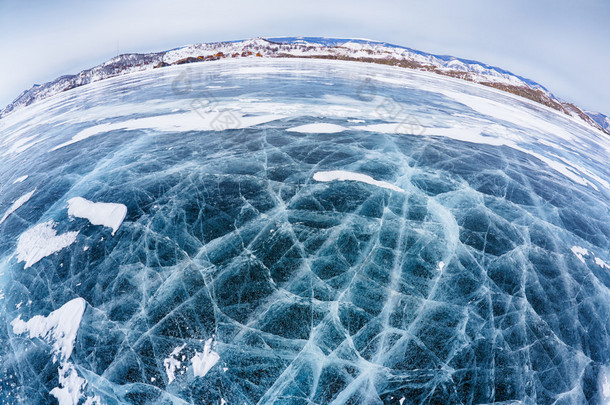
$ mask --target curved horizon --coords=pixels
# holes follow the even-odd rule
[[[222,47],[230,46],[262,46],[263,55],[255,55],[275,58],[287,51],[293,57],[313,57],[308,54],[310,46],[321,46],[314,53],[318,52],[322,49],[328,49],[330,53],[326,57],[319,53],[318,57],[334,59],[333,55],[337,52],[350,59],[362,62],[386,63],[390,61],[400,67],[446,75],[492,87],[521,96],[573,116],[579,116],[584,122],[608,133],[610,120],[603,113],[586,111],[572,103],[557,96],[540,83],[513,73],[505,69],[474,60],[466,59],[450,55],[438,55],[387,42],[361,38],[349,38],[294,36],[281,36],[279,37],[257,37],[246,39],[191,44],[156,52],[119,54],[102,63],[74,74],[65,74],[43,84],[36,84],[20,93],[15,99],[0,111],[0,118],[14,111],[61,92],[97,81],[120,75],[128,74],[138,70],[166,66],[166,57],[170,54],[186,50],[183,61],[168,62],[172,64],[190,63],[197,60],[194,52],[205,53],[211,51],[210,47],[215,47],[213,51],[223,50],[233,52],[239,49],[229,50]],[[294,54],[288,49],[281,50],[264,48],[265,44],[308,46]],[[356,55],[363,50],[358,47],[363,45],[368,53],[374,50],[376,55],[381,51],[384,56],[369,57]],[[134,57],[146,58],[135,61]],[[198,49],[207,46],[208,50]],[[257,40],[265,41],[260,45]],[[457,61],[458,67],[452,64]]]
[[[373,7],[342,2],[325,3],[317,1],[300,4],[284,4],[276,0],[254,5],[244,2],[225,4],[203,3],[187,0],[165,5],[162,1],[121,3],[117,1],[83,7],[72,0],[66,0],[52,5],[39,2],[27,4],[10,0],[0,4],[0,32],[6,40],[0,43],[0,50],[7,60],[0,76],[0,105],[7,105],[21,92],[35,83],[47,82],[67,72],[77,72],[123,53],[139,53],[157,49],[167,49],[176,45],[218,41],[229,38],[273,37],[293,32],[308,36],[377,38],[439,55],[450,55],[482,61],[532,79],[550,89],[560,98],[573,102],[587,110],[610,113],[610,79],[599,66],[610,66],[610,27],[607,23],[610,12],[610,3],[597,0],[580,3],[542,1],[532,5],[522,0],[516,3],[490,5],[480,0],[471,0],[464,4],[446,3],[438,0],[424,4],[397,4],[386,2]]]

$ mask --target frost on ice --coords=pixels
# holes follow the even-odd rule
[[[76,197],[68,200],[68,214],[71,216],[88,219],[93,225],[102,225],[112,229],[112,235],[114,235],[122,223],[127,213],[127,208],[125,205],[116,203],[94,202],[88,200],[81,197]]]

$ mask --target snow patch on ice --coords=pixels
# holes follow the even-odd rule
[[[23,175],[25,176],[22,176],[14,180],[13,184],[20,183],[24,181],[30,176],[27,175]]]
[[[183,345],[176,347],[170,354],[163,362],[168,379],[168,384],[171,384],[175,379],[175,373],[176,369],[180,367],[181,361],[177,357],[178,355],[187,344],[183,344]]]
[[[566,162],[562,163],[547,157],[539,153],[534,152],[518,146],[514,145],[512,147],[517,150],[521,151],[537,158],[547,164],[549,167],[568,178],[576,183],[586,186],[590,186],[596,190],[599,190],[597,186],[593,183],[585,178],[579,173],[579,169],[575,165]],[[602,179],[599,183],[605,183]]]
[[[101,399],[99,396],[95,395],[94,397],[88,397],[85,402],[84,405],[100,405],[102,404]]]
[[[8,209],[0,220],[0,224],[2,224],[8,217],[10,215],[19,208],[30,199],[36,190],[37,189],[35,189],[30,192],[18,198]]]
[[[23,233],[19,238],[16,251],[18,262],[25,261],[25,268],[29,267],[41,260],[41,259],[61,250],[73,243],[76,239],[78,232],[68,232],[57,236],[54,221],[49,221],[37,225]]]
[[[610,266],[601,259],[596,257],[595,259],[595,263],[599,266],[606,269],[610,270]]]
[[[599,258],[595,256],[593,252],[588,251],[586,248],[578,246],[574,246],[570,249],[576,257],[584,264],[585,262],[585,256],[591,256],[595,263],[597,265],[603,268],[610,270],[610,266],[606,262]]]
[[[11,322],[14,334],[22,334],[28,332],[30,338],[41,338],[53,343],[54,360],[66,361],[70,356],[72,352],[76,336],[85,307],[86,301],[81,298],[76,298],[68,302],[58,309],[52,312],[46,317],[39,315],[34,316],[27,322],[21,320],[19,316]]]
[[[193,368],[193,372],[195,376],[201,377],[205,376],[212,367],[217,363],[220,358],[219,354],[212,349],[212,337],[206,341],[204,345],[204,349],[203,353],[196,352],[194,356],[191,360]]]
[[[424,135],[429,136],[441,136],[461,141],[499,146],[507,146],[536,158],[547,164],[550,168],[563,175],[576,183],[593,188],[599,191],[598,187],[586,177],[593,179],[607,189],[610,189],[610,182],[572,162],[558,156],[552,158],[518,145],[524,140],[518,131],[511,131],[497,124],[455,125],[448,127],[436,127],[420,125],[417,121],[409,121],[408,119],[402,122],[390,122],[367,125],[352,126],[351,129],[388,134]],[[531,114],[521,112],[514,107],[507,106],[508,113],[497,118],[512,122],[531,123],[531,128],[538,131],[544,131],[543,121]],[[459,101],[467,101],[478,107],[477,111],[489,114],[500,109],[499,104],[494,102],[490,105],[485,104],[486,100],[476,105],[475,101],[478,97],[467,95]],[[570,136],[564,130],[559,139],[571,140]],[[547,124],[551,126],[547,131],[559,131],[555,125]]]
[[[70,140],[55,147],[50,150],[53,151],[75,143],[83,140],[95,135],[105,132],[111,131],[115,129],[119,129],[116,124],[101,124],[91,127],[84,129],[74,136]]]
[[[347,128],[339,125],[327,123],[314,123],[312,124],[307,124],[287,129],[287,131],[291,132],[308,133],[339,133],[345,131]]]
[[[33,136],[25,137],[19,139],[7,149],[5,151],[2,156],[6,156],[12,154],[18,154],[25,151],[33,146],[38,143],[42,142],[45,138],[41,136],[37,135],[31,135]],[[6,142],[3,143],[6,144]]]
[[[588,255],[589,253],[587,249],[579,246],[573,246],[571,249],[571,250],[576,257],[584,264],[585,262],[584,256]]]
[[[351,127],[352,129],[389,134],[414,134],[419,135],[426,131],[424,127],[413,122],[404,121],[406,122],[400,122],[384,123],[367,125],[355,126]]]
[[[68,213],[70,216],[87,219],[91,223],[94,225],[102,225],[113,229],[112,234],[113,236],[122,224],[127,212],[127,208],[124,204],[115,203],[93,202],[81,197],[76,197],[68,200]]]
[[[82,391],[87,381],[78,375],[76,369],[68,360],[72,353],[76,337],[85,308],[86,304],[85,300],[81,298],[75,298],[45,317],[40,315],[35,316],[25,323],[19,316],[11,322],[13,333],[18,335],[27,333],[30,339],[40,338],[52,344],[53,362],[60,362],[58,369],[59,379],[59,386],[52,389],[49,393],[56,397],[60,405],[76,405],[83,395]]]
[[[55,396],[58,401],[59,405],[77,405],[80,399],[83,395],[82,390],[86,384],[86,380],[78,375],[76,370],[72,364],[68,363],[63,363],[59,369],[59,387],[53,388],[50,392],[51,395]]]
[[[606,405],[610,405],[610,366],[605,366],[601,368],[599,376],[599,388],[601,399],[600,403]]]
[[[65,147],[94,136],[116,130],[154,130],[162,132],[216,131],[231,129],[242,129],[282,118],[283,116],[273,114],[254,116],[244,116],[238,112],[225,110],[221,111],[216,111],[193,105],[194,111],[161,115],[152,117],[140,118],[111,123],[100,124],[85,129],[76,134],[72,139],[54,147],[51,151]]]
[[[531,109],[521,108],[511,105],[475,95],[471,95],[464,92],[459,92],[445,89],[438,91],[442,94],[482,114],[493,117],[500,120],[519,124],[544,133],[550,133],[565,140],[573,140],[574,136],[565,129],[546,120],[544,120],[535,115]]]
[[[399,192],[405,192],[401,188],[387,182],[376,180],[368,175],[342,170],[334,170],[332,171],[327,171],[317,172],[313,175],[313,179],[320,182],[341,181],[356,181]]]

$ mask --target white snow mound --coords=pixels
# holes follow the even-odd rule
[[[94,225],[102,225],[113,229],[112,235],[114,235],[122,223],[127,213],[127,207],[122,204],[115,203],[93,202],[81,197],[76,197],[68,200],[68,213],[70,216],[82,218],[86,219]]]

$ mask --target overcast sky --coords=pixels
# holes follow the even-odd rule
[[[19,93],[35,83],[44,83],[64,74],[71,74],[103,62],[119,53],[159,51],[193,43],[271,36],[320,36],[368,38],[397,44],[436,54],[447,54],[495,65],[538,82],[563,99],[574,102],[583,108],[610,114],[610,0],[542,0],[534,1],[518,0],[408,1],[306,0],[299,3],[283,0],[255,1],[207,0],[203,1],[155,0],[125,2],[112,0],[100,2],[86,1],[0,0],[0,108],[12,101]]]

